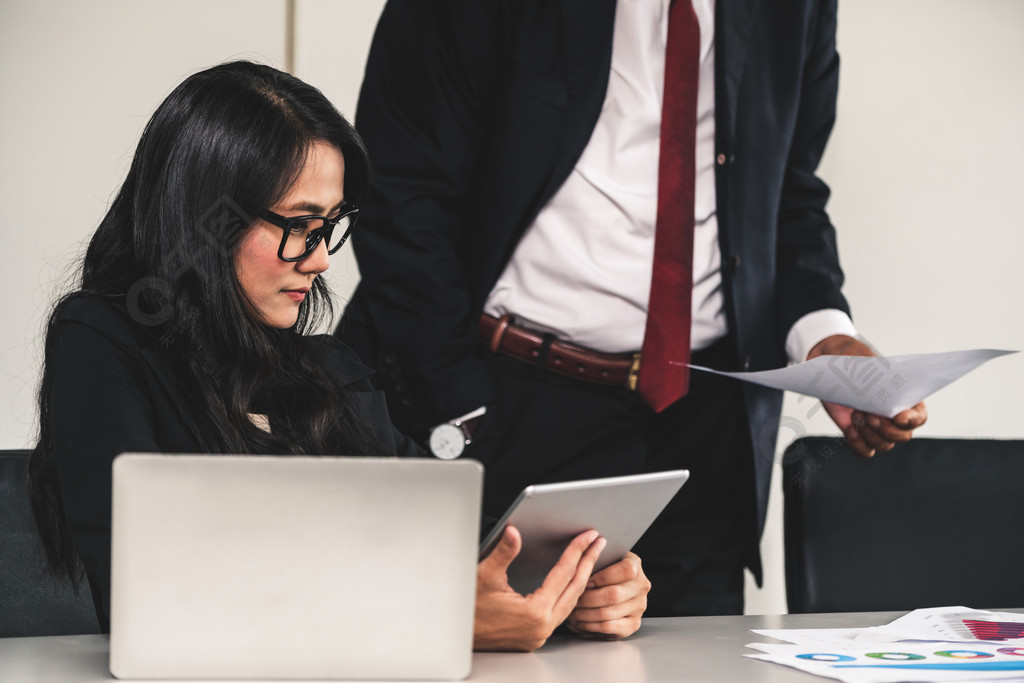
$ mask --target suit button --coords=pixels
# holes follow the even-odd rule
[[[751,364],[751,360],[750,356],[747,356],[744,361],[743,366],[744,371],[749,371],[750,366]]]
[[[383,362],[389,366],[393,366],[397,364],[398,360],[397,354],[391,352],[386,354],[383,358]]]
[[[717,165],[722,166],[726,164],[728,160],[727,156],[723,153],[719,153],[716,158]]]
[[[398,381],[395,386],[395,390],[400,394],[404,394],[408,393],[409,386],[406,382]]]
[[[737,254],[732,254],[729,259],[729,264],[731,269],[733,273],[737,272],[741,263],[741,257]]]

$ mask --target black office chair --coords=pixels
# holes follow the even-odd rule
[[[69,583],[56,580],[46,573],[44,556],[29,504],[26,486],[29,451],[0,451],[0,637],[17,637],[100,633],[87,582],[83,581],[80,592],[76,595]]]
[[[804,437],[794,442],[784,454],[785,556],[788,607],[791,613],[892,610],[961,605],[976,608],[1024,607],[1024,441],[916,438],[868,461],[854,456],[838,437]]]

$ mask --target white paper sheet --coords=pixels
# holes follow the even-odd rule
[[[755,630],[754,633],[786,641],[791,644],[751,643],[747,647],[763,652],[744,656],[796,668],[817,675],[851,683],[884,683],[904,681],[961,681],[1024,680],[1024,637],[1024,614],[978,610],[965,607],[941,607],[916,610],[883,626],[855,629],[789,629]]]
[[[865,643],[858,641],[856,636],[868,629],[858,628],[849,629],[843,628],[831,628],[829,629],[768,629],[752,630],[753,633],[773,638],[797,645],[830,648],[838,647],[847,648],[862,647]]]
[[[746,646],[764,653],[743,655],[749,658],[785,665],[817,675],[850,683],[894,683],[908,681],[954,681],[1021,680],[1024,676],[1024,648],[989,644],[964,646],[960,643],[916,643],[880,643],[855,649],[845,648],[816,648],[800,645],[752,643]]]
[[[755,372],[727,372],[691,365],[695,369],[778,389],[792,391],[890,418],[907,409],[991,359],[1016,352],[991,349],[974,349],[964,351],[896,356],[823,356],[784,368]]]

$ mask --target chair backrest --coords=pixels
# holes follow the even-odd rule
[[[916,438],[868,461],[854,456],[840,437],[804,437],[794,442],[784,454],[785,546],[787,596],[790,613],[817,612],[899,610],[951,605],[979,608],[1024,607],[1024,441]]]
[[[80,591],[77,595],[68,583],[56,580],[46,572],[44,555],[29,504],[26,485],[29,451],[0,451],[0,637],[16,637],[100,633],[87,582],[83,581]]]

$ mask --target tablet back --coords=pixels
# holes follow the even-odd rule
[[[472,461],[360,458],[123,454],[114,462],[110,670],[117,678],[388,679],[448,679],[466,677],[470,671],[482,468]]]
[[[608,541],[595,566],[596,572],[620,560],[640,538],[689,477],[689,470],[673,470],[662,472],[534,485],[526,487],[481,545],[481,558],[486,556],[496,544],[506,526],[513,525],[520,531],[523,542],[521,551],[509,567],[508,573],[509,583],[518,593],[527,594],[537,589],[571,540],[584,530],[595,529]]]

